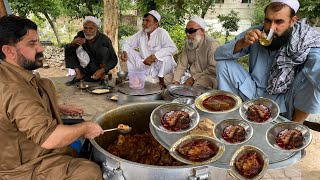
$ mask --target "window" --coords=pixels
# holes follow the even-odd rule
[[[224,3],[224,0],[215,0],[215,3]]]
[[[242,0],[242,3],[251,3],[252,0]]]

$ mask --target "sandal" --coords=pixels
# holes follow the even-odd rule
[[[81,79],[77,79],[75,76],[72,80],[65,83],[66,86],[70,86],[76,84],[74,83],[80,82]]]

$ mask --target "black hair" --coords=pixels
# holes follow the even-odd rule
[[[5,55],[2,51],[2,47],[5,45],[14,45],[21,41],[23,37],[27,34],[28,30],[37,30],[37,25],[32,21],[28,19],[21,17],[13,15],[7,15],[9,16],[4,16],[0,18],[0,59],[4,59]]]
[[[295,16],[296,14],[295,12],[291,7],[284,3],[278,2],[273,2],[275,3],[271,3],[267,6],[266,7],[264,11],[265,15],[268,8],[270,8],[273,12],[277,12],[284,8],[286,6],[288,6],[290,9],[291,10],[290,15],[291,18]]]
[[[159,21],[155,18],[157,17],[155,17],[151,14],[150,13],[146,13],[146,15],[145,13],[143,17],[145,18],[149,15],[151,15],[153,18],[155,22],[157,22]]]

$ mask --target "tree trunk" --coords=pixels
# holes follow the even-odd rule
[[[57,40],[58,45],[60,46],[61,44],[60,38],[58,33],[53,22],[47,12],[43,11],[45,12],[42,12],[45,16],[54,32],[55,36]]]
[[[201,17],[204,18],[208,10],[212,4],[212,2],[213,4],[215,0],[207,0],[205,3],[204,7],[202,7],[201,13]]]
[[[111,39],[115,52],[119,58],[118,31],[119,20],[118,18],[119,14],[118,13],[119,5],[118,0],[104,0],[104,16],[103,14],[104,19],[103,28],[104,34],[105,34]],[[112,71],[114,74],[116,70],[114,69]]]
[[[104,0],[104,28],[104,32],[111,40],[116,53],[117,55],[119,50],[118,47],[118,11],[119,7],[118,4],[118,0]]]
[[[230,31],[226,30],[225,39],[225,43],[229,42],[228,41],[229,32]]]

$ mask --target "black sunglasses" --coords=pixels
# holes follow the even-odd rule
[[[196,29],[192,28],[187,29],[186,27],[185,32],[185,33],[189,34],[193,34],[194,33],[201,28]]]

